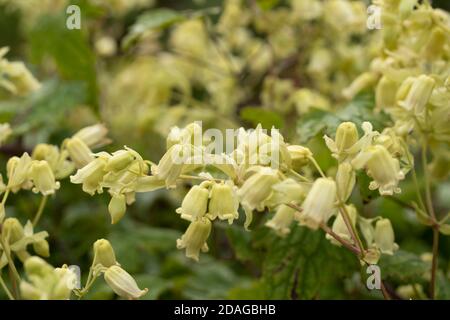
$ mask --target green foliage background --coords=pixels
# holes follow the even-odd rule
[[[175,247],[176,240],[187,226],[174,212],[180,201],[166,191],[139,195],[136,203],[128,209],[126,217],[117,225],[111,227],[107,210],[107,195],[90,197],[78,186],[63,180],[61,189],[46,207],[41,226],[50,233],[51,263],[56,266],[65,263],[79,265],[86,276],[90,262],[92,242],[100,238],[107,238],[113,243],[119,262],[136,278],[141,287],[149,287],[149,293],[144,299],[220,299],[224,298],[245,299],[308,299],[381,298],[380,293],[366,291],[361,280],[367,276],[360,272],[359,262],[346,251],[330,244],[321,233],[297,227],[284,239],[278,237],[263,225],[271,214],[258,214],[250,233],[243,230],[241,221],[231,226],[217,223],[210,240],[210,253],[202,256],[199,264],[187,259]],[[20,11],[8,10],[0,4],[0,46],[10,46],[11,57],[27,61],[29,66],[40,79],[41,66],[49,61],[56,66],[58,72],[44,82],[44,87],[38,94],[23,98],[0,102],[0,120],[15,122],[18,136],[11,144],[0,148],[2,169],[8,157],[21,153],[35,143],[45,141],[57,144],[82,126],[74,111],[80,104],[88,105],[94,117],[98,117],[101,98],[97,85],[97,60],[92,50],[91,35],[84,30],[71,32],[65,28],[65,14],[42,16],[29,30],[23,31]],[[430,266],[418,257],[430,248],[431,232],[415,220],[412,212],[387,198],[381,199],[374,193],[368,193],[366,186],[361,186],[352,196],[362,212],[368,216],[381,213],[393,221],[397,239],[402,250],[393,257],[383,257],[382,263],[383,276],[393,289],[398,284],[420,283]],[[373,103],[373,94],[369,92],[360,96],[337,113],[330,113],[318,109],[299,119],[295,129],[302,143],[311,139],[310,146],[324,169],[334,164],[321,138],[322,134],[334,132],[340,121],[351,120],[359,124],[364,120],[371,120],[377,130],[384,114],[368,119]],[[30,217],[38,206],[38,196],[25,192],[12,198],[8,210],[23,220]],[[251,106],[240,110],[241,119],[250,124],[261,122],[265,127],[283,124],[277,113],[255,111]],[[206,1],[158,1],[150,11],[157,7],[195,11],[222,4],[220,0]],[[112,291],[100,281],[87,296],[92,299],[114,298]],[[128,27],[136,22],[147,23],[141,12],[132,12],[119,20],[110,22]],[[448,270],[450,255],[450,239],[442,237],[441,265]],[[130,141],[129,144],[154,162],[159,158],[158,150],[142,149],[139,141]],[[450,285],[442,274],[438,292],[441,298],[450,298]],[[78,3],[89,19],[95,19],[97,13],[83,0],[72,2]],[[448,206],[450,187],[448,183],[440,191],[443,207]],[[413,198],[412,186],[403,185],[404,192],[400,198],[406,202]],[[170,24],[180,18],[171,11],[170,15],[161,17],[161,23]],[[448,0],[437,1],[433,4],[448,8]],[[138,36],[139,29],[130,35],[129,41]],[[269,6],[279,1],[258,1]],[[120,148],[120,144],[113,144],[109,150]]]

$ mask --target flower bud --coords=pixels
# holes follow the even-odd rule
[[[393,228],[389,219],[381,219],[376,222],[375,228],[375,232],[374,237],[376,245],[380,250],[384,254],[393,255],[394,251],[398,250],[398,246],[395,242],[395,237]]]
[[[207,252],[209,249],[206,241],[208,238],[211,231],[211,221],[206,218],[202,218],[198,220],[191,222],[186,231],[181,238],[177,240],[177,249],[186,249],[186,257],[191,258],[197,261],[199,260],[199,254],[200,250],[203,252]]]
[[[176,209],[176,212],[181,215],[181,218],[191,221],[194,221],[203,217],[206,213],[209,194],[208,189],[207,189],[201,185],[196,185],[191,188],[183,200],[180,208]]]
[[[337,216],[333,223],[332,227],[332,231],[340,237],[348,242],[353,243],[353,241],[349,230],[341,213],[337,215]],[[355,226],[357,217],[357,213],[356,208],[352,205],[346,206],[346,210],[349,216],[352,225]],[[341,244],[329,234],[326,234],[326,238],[331,241],[334,245],[340,246]]]
[[[40,193],[45,196],[55,193],[55,190],[58,190],[60,186],[60,183],[56,181],[52,170],[48,162],[44,160],[33,160],[31,164],[29,173],[30,177],[34,184],[33,192]]]
[[[25,261],[24,265],[25,271],[26,272],[28,276],[34,276],[43,277],[52,272],[53,272],[54,268],[44,260],[42,258],[35,256],[31,257]]]
[[[423,112],[430,98],[435,85],[435,80],[427,75],[422,75],[416,78],[409,78],[405,80],[399,89],[397,96],[398,104],[402,107],[408,111],[413,111],[417,115],[421,115]]]
[[[72,138],[67,140],[66,144],[66,148],[69,153],[70,157],[75,164],[76,168],[82,168],[95,159],[90,149],[81,139],[77,138]]]
[[[86,127],[78,131],[72,138],[80,139],[88,148],[94,148],[102,146],[107,144],[111,141],[106,137],[108,130],[103,124],[96,124],[91,126]]]
[[[342,93],[345,98],[349,100],[353,99],[358,93],[367,88],[371,86],[376,82],[377,78],[375,74],[370,72],[366,72],[357,77],[348,87],[344,89]]]
[[[232,224],[233,220],[238,218],[238,211],[239,203],[236,195],[234,191],[232,186],[228,184],[213,184],[211,191],[210,200],[208,210],[209,215],[211,215],[211,219],[215,219],[217,216],[221,220],[228,220],[229,224]]]
[[[10,244],[12,244],[18,241],[24,237],[24,231],[23,227],[17,218],[8,218],[3,221],[1,236],[4,240],[8,239]]]
[[[34,250],[39,256],[44,257],[49,257],[50,255],[49,248],[49,244],[47,240],[43,239],[41,240],[39,240],[33,243],[33,248]]]
[[[44,160],[48,162],[50,166],[53,170],[55,169],[58,163],[59,157],[59,152],[58,147],[54,146],[55,145],[45,144],[41,143],[41,144],[36,145],[33,151],[31,156],[33,160]]]
[[[347,162],[339,164],[336,175],[337,193],[339,200],[345,203],[350,196],[352,192],[355,185],[356,179],[356,175],[354,170],[351,164]]]
[[[133,277],[120,267],[115,265],[108,268],[104,274],[104,278],[109,287],[118,295],[121,297],[129,299],[137,299],[141,297],[147,293],[148,289],[146,288],[142,290],[139,288],[136,282]]]
[[[303,211],[295,217],[300,221],[300,225],[304,225],[314,230],[318,228],[320,223],[326,223],[333,213],[334,205],[336,198],[336,184],[333,180],[326,178],[318,178],[314,183],[301,207]]]
[[[156,166],[154,164],[151,168],[151,172],[157,179],[166,181],[166,187],[174,187],[176,181],[182,172],[183,168],[185,164],[184,162],[185,158],[189,155],[189,147],[186,145],[175,144],[167,150]]]
[[[95,242],[93,246],[94,250],[94,260],[93,265],[100,264],[105,267],[108,268],[114,265],[118,265],[116,259],[114,250],[111,245],[109,241],[104,239],[100,239]]]
[[[70,181],[75,184],[82,184],[83,191],[91,195],[94,195],[96,191],[101,194],[102,188],[101,183],[105,174],[106,174],[104,168],[107,162],[107,159],[103,157],[99,157],[94,160],[84,167],[78,170],[75,175],[70,176]]]
[[[368,264],[373,265],[377,264],[380,258],[380,251],[376,248],[368,248],[364,254],[363,261]]]
[[[378,83],[376,89],[375,98],[376,104],[376,108],[379,110],[383,110],[395,106],[396,102],[396,98],[397,86],[396,82],[392,80],[385,76],[383,76]]]
[[[297,171],[303,167],[307,164],[308,164],[309,158],[310,157],[312,156],[312,152],[307,148],[302,146],[296,145],[291,145],[287,147],[291,160],[291,165],[293,169]]]
[[[124,215],[126,211],[126,199],[125,195],[121,194],[117,194],[119,195],[114,195],[112,196],[108,206],[108,210],[111,217],[111,223],[114,224],[121,220]]]
[[[109,158],[105,168],[106,171],[112,171],[117,172],[125,168],[130,165],[134,158],[133,154],[126,150],[120,150],[114,153],[113,153],[112,157]]]
[[[274,216],[270,220],[265,223],[265,227],[266,226],[273,229],[279,236],[284,237],[290,233],[290,226],[294,220],[296,210],[286,205],[280,205],[277,210]]]
[[[356,126],[353,122],[342,122],[338,127],[336,131],[335,143],[338,152],[342,152],[351,147],[358,141],[359,137],[358,132]]]
[[[27,181],[29,168],[31,164],[31,159],[28,154],[29,153],[24,153],[20,158],[17,157],[13,157],[8,160],[7,165],[8,188],[12,188],[13,192],[20,190]]]
[[[441,28],[437,27],[435,28],[434,28],[429,37],[428,43],[427,44],[423,49],[423,53],[426,59],[430,60],[431,61],[438,60],[442,55],[444,51],[444,47],[447,41],[447,36]]]

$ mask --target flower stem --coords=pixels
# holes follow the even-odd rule
[[[42,215],[44,209],[47,202],[48,196],[43,196],[41,199],[38,210],[33,221],[33,227],[35,227],[38,223]]]
[[[341,203],[339,207],[339,210],[342,215],[344,221],[348,230],[349,230],[351,236],[354,242],[357,246],[359,250],[361,256],[364,254],[365,250],[362,242],[357,232],[355,227],[351,221],[350,215],[349,215],[346,206],[345,208],[345,204]]]
[[[15,300],[15,299],[11,292],[6,285],[3,279],[0,274],[0,284],[10,300]]]
[[[433,229],[433,242],[432,255],[433,253],[432,260],[431,272],[430,287],[430,299],[435,299],[436,274],[437,273],[438,261],[438,257],[439,251],[438,253],[439,245],[439,232],[438,227],[435,226]]]
[[[7,246],[6,246],[2,236],[0,234],[0,243],[3,249],[7,259],[11,272],[13,273],[14,279],[18,280],[19,283],[21,280],[20,276],[15,266],[11,256],[10,253],[10,248]]]
[[[314,158],[315,157],[309,156],[308,158],[313,164],[317,170],[323,178],[327,178],[326,177],[324,173],[317,162]]]

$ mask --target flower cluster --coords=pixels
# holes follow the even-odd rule
[[[232,139],[233,148],[225,153],[215,154],[217,145],[206,135],[202,135],[202,127],[196,122],[183,128],[173,127],[166,141],[167,150],[158,163],[151,164],[149,171],[146,161],[136,152],[128,148],[110,154],[102,152],[95,155],[95,159],[71,177],[72,182],[83,184],[83,190],[91,194],[108,187],[112,199],[108,208],[114,223],[125,214],[127,194],[152,191],[164,187],[171,190],[187,183],[192,184],[176,212],[190,224],[182,237],[177,240],[177,248],[186,250],[186,256],[195,260],[199,260],[199,253],[208,251],[207,240],[215,220],[226,221],[230,224],[239,219],[241,207],[245,215],[244,227],[249,229],[254,212],[275,211],[275,215],[265,223],[281,236],[288,234],[293,221],[314,230],[325,227],[334,215],[332,230],[351,245],[356,245],[354,235],[347,224],[350,220],[354,229],[362,223],[367,230],[371,224],[359,216],[355,207],[346,203],[352,194],[356,181],[356,171],[365,168],[366,172],[373,180],[368,188],[379,189],[380,195],[391,195],[395,192],[400,192],[399,181],[404,178],[407,168],[400,168],[400,160],[404,153],[400,147],[400,138],[390,131],[381,133],[373,130],[371,123],[363,122],[364,135],[360,138],[355,123],[343,122],[337,129],[335,138],[324,137],[327,145],[338,162],[336,176],[325,176],[309,149],[300,145],[289,145],[276,129],[269,134],[259,126],[253,130],[238,129]],[[388,219],[377,220],[373,234],[367,231],[364,234],[368,247],[367,251],[361,252],[361,257],[372,262],[378,259],[379,253],[392,254],[395,249],[393,232]],[[316,168],[323,177],[316,178],[311,168]],[[334,244],[340,244],[329,236]]]

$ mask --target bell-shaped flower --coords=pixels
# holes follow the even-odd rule
[[[82,140],[88,147],[93,149],[104,146],[110,143],[112,141],[107,138],[108,130],[104,124],[97,124],[93,125],[83,128],[73,135],[73,137]]]
[[[345,203],[350,196],[352,192],[355,185],[356,179],[356,174],[354,169],[350,163],[345,162],[340,164],[339,164],[336,175],[337,192],[338,200]]]
[[[108,240],[104,239],[100,239],[95,242],[93,246],[94,252],[94,258],[93,265],[101,264],[104,267],[108,268],[114,265],[119,265],[116,259],[115,253],[113,248],[111,244]]]
[[[183,200],[180,208],[176,209],[176,212],[181,215],[181,218],[190,221],[194,221],[201,218],[206,214],[209,195],[209,191],[207,188],[210,182],[206,181],[201,184],[193,186],[186,195]]]
[[[369,148],[352,161],[353,168],[357,168],[367,167],[367,174],[374,179],[369,185],[369,189],[374,190],[379,189],[380,195],[390,195],[401,192],[401,190],[398,186],[399,181],[405,178],[404,172],[400,168],[399,161],[391,155],[385,147],[381,145],[376,145]]]
[[[421,75],[416,78],[409,78],[404,81],[398,90],[397,95],[398,105],[407,110],[408,111],[414,112],[415,115],[419,116],[423,115],[423,113],[432,93],[435,86],[435,80],[427,75]]]
[[[291,166],[294,170],[298,171],[299,170],[303,167],[308,164],[310,158],[313,154],[312,153],[308,148],[298,145],[290,145],[286,147],[288,151],[291,159]]]
[[[398,246],[395,242],[395,237],[393,228],[391,223],[389,219],[381,219],[376,222],[375,228],[374,238],[377,248],[384,254],[393,255],[398,248]]]
[[[55,180],[54,174],[48,162],[44,160],[33,160],[30,166],[29,173],[29,179],[33,182],[34,186],[32,191],[36,193],[40,193],[45,196],[50,195],[55,193],[55,190],[58,190],[61,184]]]
[[[19,191],[21,189],[29,189],[33,186],[29,178],[29,169],[32,161],[29,155],[25,152],[21,157],[13,157],[8,160],[7,165],[7,173],[8,181],[7,188],[15,192]]]
[[[284,237],[290,233],[290,227],[295,217],[296,210],[286,205],[282,204],[277,209],[274,216],[264,224],[268,227],[274,230],[279,236]]]
[[[126,209],[126,196],[122,194],[118,194],[116,195],[112,195],[111,199],[108,206],[108,211],[111,217],[111,223],[114,224],[118,222],[125,215]]]
[[[166,181],[166,185],[168,188],[172,188],[176,186],[176,181],[182,173],[184,167],[191,154],[191,147],[187,145],[175,144],[169,148],[160,160],[158,165],[152,165],[151,169],[152,175],[154,175],[157,179]]]
[[[296,219],[299,221],[300,225],[304,225],[314,230],[318,228],[321,223],[326,223],[333,214],[334,212],[334,207],[336,200],[336,184],[332,179],[324,178],[318,178],[314,183],[305,200],[301,206],[302,211],[296,214]]]
[[[27,259],[24,264],[24,268],[28,279],[28,281],[22,280],[20,286],[21,297],[28,300],[66,300],[70,299],[71,293],[74,288],[77,281],[77,277],[75,273],[66,266],[59,268],[54,268],[42,259],[38,257],[34,256]]]
[[[86,145],[84,141],[78,138],[74,137],[66,140],[64,144],[65,148],[68,152],[72,161],[74,162],[76,168],[79,169],[84,167],[95,159],[90,148]]]
[[[75,184],[82,184],[83,191],[91,195],[95,195],[95,192],[102,193],[103,189],[101,183],[106,173],[104,169],[107,163],[108,157],[102,154],[92,161],[87,165],[77,171],[75,175],[70,176],[70,181]]]
[[[118,295],[123,298],[130,299],[138,299],[144,295],[148,292],[147,288],[141,290],[132,276],[119,266],[113,265],[106,270],[104,274],[104,278],[109,287]]]
[[[208,246],[206,242],[210,234],[211,230],[211,222],[208,218],[204,217],[200,219],[192,222],[191,222],[186,231],[181,238],[177,240],[177,249],[186,249],[186,256],[197,261],[199,260],[199,255],[200,251],[205,252],[209,250]]]
[[[214,183],[211,189],[208,209],[208,213],[211,220],[213,220],[217,217],[221,220],[227,220],[230,225],[233,221],[233,220],[238,218],[239,214],[238,213],[239,202],[233,185],[229,183]]]

